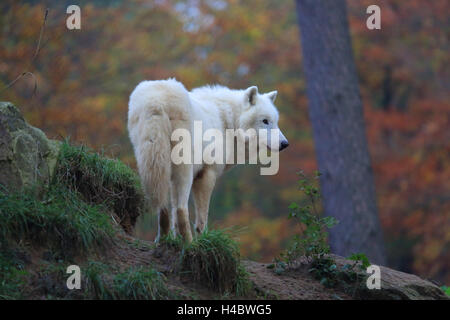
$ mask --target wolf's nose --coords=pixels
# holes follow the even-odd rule
[[[280,151],[288,147],[289,145],[288,141],[282,141],[280,145],[279,151]]]

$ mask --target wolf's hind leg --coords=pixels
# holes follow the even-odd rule
[[[192,241],[192,234],[189,219],[188,202],[193,180],[193,176],[192,165],[184,164],[174,165],[172,175],[171,185],[172,215],[172,219],[176,219],[179,233],[181,234],[185,241],[190,242]]]
[[[205,168],[199,173],[194,181],[193,188],[193,193],[195,205],[195,229],[198,233],[202,233],[206,226],[207,226],[210,198],[216,182],[216,175],[214,171],[210,169]]]
[[[160,238],[168,235],[170,228],[170,218],[168,208],[164,207],[159,210],[158,217],[158,231],[157,236],[155,240],[155,242],[159,242]]]

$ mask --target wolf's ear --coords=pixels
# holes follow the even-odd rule
[[[256,97],[258,93],[258,88],[255,86],[251,86],[245,90],[245,97],[246,101],[250,103],[250,105],[254,105],[256,100]]]
[[[277,91],[273,91],[271,92],[270,92],[266,94],[272,101],[273,102],[275,102],[275,100],[277,96]]]

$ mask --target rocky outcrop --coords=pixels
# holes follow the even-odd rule
[[[380,265],[380,275],[381,289],[368,289],[364,282],[358,289],[357,295],[358,293],[359,298],[366,299],[399,300],[434,300],[449,299],[441,289],[436,285],[415,275],[394,270]],[[337,255],[332,255],[338,267],[342,267],[346,264],[351,264],[355,263]],[[364,272],[363,276],[368,276]]]
[[[299,263],[295,267],[287,269],[279,273],[274,272],[273,265],[248,261],[243,262],[257,292],[268,299],[321,300],[349,300],[353,299],[360,300],[448,300],[449,298],[438,286],[413,274],[409,274],[380,266],[381,289],[367,289],[366,280],[355,282],[346,282],[342,278],[335,286],[327,287],[323,285],[308,272],[312,265],[304,259],[299,259]],[[352,265],[356,263],[337,255],[330,255],[339,270],[344,270],[344,265]],[[367,279],[368,274],[356,267],[354,271],[361,275],[360,279]]]
[[[60,142],[48,139],[44,133],[39,129],[32,126],[27,123],[18,109],[12,104],[8,102],[0,102],[0,189],[8,191],[16,191],[26,187],[34,187],[39,192],[49,181],[52,176],[58,157]]]

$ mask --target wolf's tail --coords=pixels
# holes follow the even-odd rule
[[[171,151],[171,139],[172,130],[179,128],[190,128],[191,118],[191,105],[188,92],[182,84],[174,79],[147,81],[141,82],[130,95],[128,118],[128,129],[133,146],[143,187],[153,209],[160,209],[168,206],[172,170]]]
[[[161,109],[156,111],[147,119],[145,119],[144,131],[143,134],[147,137],[142,141],[139,162],[139,171],[146,194],[149,195],[150,204],[154,208],[160,208],[163,206],[167,206],[168,202],[171,172],[171,144],[170,140],[171,128],[171,123],[166,113]]]
[[[159,209],[168,205],[171,171],[171,144],[170,140],[171,130],[171,124],[168,116],[160,105],[143,107],[140,114],[130,114],[128,125],[131,140],[133,144],[139,172],[144,190],[153,209]]]

